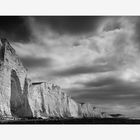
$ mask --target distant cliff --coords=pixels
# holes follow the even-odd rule
[[[30,85],[28,97],[30,106],[34,117],[46,118],[51,117],[65,118],[70,117],[78,118],[85,117],[106,117],[101,112],[92,105],[87,103],[81,104],[80,104],[76,102],[70,97],[61,90],[61,88],[53,84],[43,82],[41,83],[34,83]]]
[[[27,72],[16,54],[15,50],[14,50],[6,39],[1,39],[0,46],[0,117],[18,117],[20,118],[25,117],[46,118],[51,118],[49,117],[58,118],[67,118],[71,117],[75,118],[90,117],[105,117],[108,115],[105,113],[103,113],[98,109],[92,105],[88,103],[81,104],[76,102],[70,97],[65,93],[62,91],[60,87],[53,84],[44,82],[36,83],[32,83],[27,77]]]

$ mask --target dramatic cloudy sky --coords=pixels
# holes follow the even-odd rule
[[[0,36],[5,37],[9,40],[24,64],[28,69],[29,74],[28,77],[35,81],[47,81],[55,83],[59,85],[76,100],[80,102],[89,102],[103,108],[105,111],[121,113],[129,116],[140,117],[140,17],[90,17],[91,16],[83,17],[66,17],[62,16],[54,17],[49,16],[47,17],[0,17]]]

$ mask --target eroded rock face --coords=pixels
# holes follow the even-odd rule
[[[103,113],[100,112],[97,108],[93,107],[93,105],[85,103],[86,104],[80,104],[76,102],[70,97],[62,91],[60,87],[53,84],[44,82],[36,83],[32,83],[27,77],[27,72],[26,70],[17,56],[14,50],[6,39],[1,39],[0,44],[0,117],[26,117],[47,118],[51,118],[49,117],[58,118],[66,118],[71,117],[75,118],[88,117],[103,117]]]
[[[88,103],[80,104],[76,102],[70,97],[61,90],[61,88],[53,84],[45,83],[47,82],[43,82],[41,83],[35,83],[31,84],[29,90],[30,90],[28,95],[29,103],[31,107],[32,112],[34,117],[45,118],[53,117],[62,118],[72,117],[75,118],[80,118],[85,117],[83,118],[94,117],[103,117],[103,116],[99,109],[96,108],[92,105]]]
[[[33,116],[36,117],[46,118],[51,117],[65,118],[66,117],[77,117],[78,115],[78,111],[77,113],[78,108],[77,103],[74,101],[69,97],[57,86],[53,84],[42,82],[44,83],[34,83],[30,85],[29,93],[28,95],[29,103],[31,107],[32,113],[33,111]]]
[[[26,70],[23,66],[21,62],[17,56],[14,50],[6,39],[1,39],[0,46],[0,87],[0,116],[7,117],[13,116],[18,117],[23,117],[27,115],[27,116],[32,113],[28,111],[26,111],[27,107],[26,106],[27,102],[28,102],[26,97],[24,96],[27,94],[24,94],[25,90],[25,86],[27,74]]]
[[[101,118],[105,116],[101,111],[99,108],[97,108],[91,104],[87,103],[83,103],[82,105],[81,103],[81,110],[82,114],[81,112],[82,116],[83,117],[88,118],[89,116],[89,118],[93,117],[97,118]]]

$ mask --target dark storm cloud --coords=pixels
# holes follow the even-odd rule
[[[6,38],[11,41],[22,42],[27,42],[30,40],[31,32],[30,34],[30,29],[28,27],[27,21],[28,17],[23,17],[19,16],[21,17],[15,16],[0,16],[0,37],[2,37]]]
[[[112,17],[114,20],[110,21],[107,23],[106,24],[103,29],[103,31],[107,31],[105,32],[111,31],[118,30],[122,28],[122,26],[120,22],[119,23],[118,18],[121,18],[119,17],[114,17],[116,18]]]
[[[80,90],[77,92],[73,90],[74,93],[78,95],[74,97],[74,99],[80,102],[90,102],[98,104],[111,104],[130,105],[139,103],[140,105],[139,99],[140,101],[140,98],[139,91],[133,91],[129,92],[125,93],[125,91],[119,92],[121,91],[109,91],[107,92],[103,90],[98,91],[94,90],[89,90],[90,89],[86,90]],[[82,93],[84,94],[81,94]]]
[[[83,86],[80,88],[76,88],[68,89],[69,92],[72,93],[72,97],[76,100],[80,102],[84,101],[85,102],[91,102],[99,104],[118,104],[122,105],[127,104],[128,106],[131,102],[131,104],[135,104],[139,103],[140,97],[140,87],[138,82],[130,82],[121,80],[110,76],[111,77],[101,78],[98,79],[93,81],[93,80],[86,82],[82,82],[80,81],[73,84],[80,84]]]
[[[106,25],[103,30],[106,31],[111,31],[116,30],[121,28],[121,27],[120,23],[111,23],[113,24]]]
[[[78,96],[77,97],[87,98],[93,100],[91,99],[96,100],[102,100],[104,103],[104,100],[108,101],[108,100],[112,101],[111,100],[115,101],[113,100],[119,100],[123,99],[121,100],[136,99],[140,99],[140,93],[137,88],[137,90],[136,90],[129,88],[127,89],[129,90],[125,90],[125,88],[123,88],[116,90],[115,86],[114,88],[115,89],[111,91],[109,88],[95,89],[91,88],[87,89],[80,89],[70,90],[74,92],[72,93],[77,93]],[[81,95],[78,95],[79,94]]]
[[[37,25],[43,29],[50,27],[52,30],[61,34],[75,34],[73,35],[79,34],[83,34],[93,32],[94,29],[95,31],[97,27],[99,22],[103,19],[103,17],[93,16],[40,16],[36,17],[22,16],[0,16],[0,37],[2,37],[6,38],[11,41],[22,42],[26,42],[30,41],[33,36],[31,31],[30,28],[32,28],[32,25],[29,25],[30,20],[28,19],[32,18],[36,20],[34,21],[39,24]]]
[[[110,91],[108,90],[115,91],[129,91],[140,89],[140,86],[138,86],[140,83],[140,81],[132,82],[126,81],[119,79],[116,77],[114,77],[110,75],[110,77],[103,77],[92,80],[85,82],[80,82],[82,81],[75,82],[75,84],[79,84],[83,86],[85,87],[83,88],[92,88],[96,87],[95,88],[97,87],[97,91],[98,89],[100,90],[101,88],[105,90],[106,91]]]
[[[21,60],[24,66],[28,68],[37,68],[44,67],[48,67],[52,66],[53,60],[50,58],[40,58],[28,57],[24,57],[26,58],[21,58]]]
[[[49,16],[45,17],[32,17],[34,18],[37,23],[38,21],[38,23],[43,25],[46,26],[48,25],[51,29],[61,34],[66,34],[64,33],[71,34],[75,34],[73,35],[79,34],[83,34],[93,32],[93,30],[97,30],[96,29],[98,25],[98,24],[103,17],[99,16],[101,17],[95,16]]]
[[[134,37],[135,41],[139,43],[140,45],[140,17],[137,17],[137,19],[135,23],[135,36]],[[140,47],[139,48],[140,50]]]
[[[116,85],[122,83],[122,81],[118,79],[111,77],[107,77],[109,78],[99,78],[93,81],[92,80],[87,82],[78,82],[75,84],[80,84],[85,86],[86,87],[98,87],[110,85],[114,85],[115,84]]]
[[[70,89],[69,90],[70,93],[74,93],[72,95],[76,100],[81,101],[85,101],[94,102],[102,104],[107,103],[114,103],[129,104],[130,102],[133,103],[139,103],[140,97],[140,87],[132,85],[131,83],[120,82],[116,80],[117,81],[113,80],[112,79],[113,83],[111,83],[111,78],[109,81],[107,78],[106,82],[108,82],[106,85],[105,81],[105,79],[103,83],[101,80],[101,84],[99,84],[99,82],[97,82],[98,84],[98,88],[95,87],[97,87],[95,83],[93,85],[92,81],[89,86],[89,82],[85,83],[85,87],[81,88],[81,89],[76,88]],[[105,85],[105,87],[102,86]],[[100,88],[99,85],[101,86]]]
[[[81,74],[85,74],[98,73],[111,71],[115,70],[115,68],[111,66],[107,65],[102,66],[104,65],[95,65],[93,66],[78,66],[72,67],[65,69],[56,71],[55,70],[52,74],[56,76],[61,77],[73,76]]]

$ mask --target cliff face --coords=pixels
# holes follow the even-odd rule
[[[3,39],[1,39],[0,44],[0,117],[26,117],[47,118],[51,118],[49,117],[58,118],[65,118],[72,117],[76,118],[87,117],[104,117],[102,113],[97,109],[90,104],[84,103],[86,104],[80,104],[76,102],[70,97],[65,94],[61,89],[61,88],[53,84],[48,83],[44,82],[36,83],[32,83],[31,80],[27,79],[27,72],[16,54],[14,49],[11,46],[7,40]]]
[[[28,116],[32,112],[29,110],[28,101],[26,97],[26,94],[24,94],[26,90],[26,78],[27,74],[26,70],[19,59],[14,50],[6,39],[1,39],[0,42],[0,116],[5,117],[3,116],[9,117],[13,116],[17,117],[21,117]]]
[[[93,105],[89,104],[82,104],[82,105],[76,102],[70,97],[65,94],[59,87],[53,84],[49,84],[44,82],[42,83],[35,83],[30,85],[28,97],[30,106],[33,113],[33,117],[47,118],[52,117],[64,118],[71,117],[75,118],[88,117],[102,117],[102,116],[101,112],[93,107]]]
[[[43,82],[44,83],[34,83],[30,85],[30,87],[28,97],[30,106],[33,113],[33,117],[42,117],[40,118],[49,117],[57,117],[61,118],[70,117],[78,117],[78,107],[76,102],[74,101],[64,93],[62,91],[60,88],[61,87],[56,86],[56,85]]]

